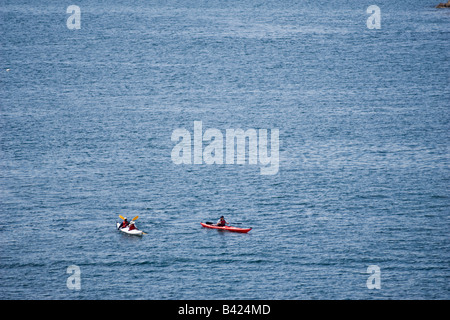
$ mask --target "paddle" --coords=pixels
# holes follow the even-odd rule
[[[135,217],[131,220],[134,221],[138,219],[140,217],[138,216]],[[125,220],[125,218],[121,215],[118,216],[123,220]]]
[[[210,225],[216,225],[216,224],[212,222],[206,221],[205,224]],[[225,224],[229,226],[231,224],[227,223]]]

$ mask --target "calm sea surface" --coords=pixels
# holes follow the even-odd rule
[[[81,30],[69,30],[66,25],[68,4],[39,1],[0,1],[0,299],[450,299],[450,172],[449,168],[450,114],[450,10],[433,8],[440,1],[248,1],[75,1],[81,10]],[[260,165],[176,165],[171,160],[173,130],[185,127],[192,135],[195,121],[201,121],[206,129],[279,129],[279,172],[275,175],[260,175]],[[221,214],[233,225],[254,227],[247,235],[201,228],[200,221],[216,221]],[[114,230],[120,214],[131,218],[138,215],[137,226],[148,234],[139,239]],[[375,3],[381,10],[381,29],[367,29],[367,8]],[[81,290],[69,290],[67,268],[73,264],[80,268]],[[369,265],[379,266],[381,289],[368,289],[367,285]]]

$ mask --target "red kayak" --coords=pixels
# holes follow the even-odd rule
[[[224,230],[229,231],[242,233],[246,233],[250,231],[253,228],[241,228],[230,226],[218,226],[213,224],[201,223],[200,224],[204,227],[214,229]]]

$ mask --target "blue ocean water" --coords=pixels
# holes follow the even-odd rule
[[[41,1],[1,1],[0,14],[0,299],[450,299],[449,208],[450,10],[433,8],[439,1],[288,1],[168,1],[76,1],[81,11],[81,29],[69,30],[66,25],[68,3]],[[279,129],[280,156],[279,171],[276,175],[261,175],[259,165],[175,165],[171,159],[171,133],[179,127],[193,132],[194,121],[202,121],[204,129]],[[200,221],[214,221],[221,215],[234,225],[254,227],[247,235],[201,228]],[[148,233],[141,238],[121,234],[114,228],[120,214],[131,218],[138,215],[137,226]],[[381,29],[367,29],[368,7],[374,4],[381,9]],[[73,264],[80,268],[81,290],[69,290],[67,268]],[[379,266],[381,289],[368,289],[369,265]]]

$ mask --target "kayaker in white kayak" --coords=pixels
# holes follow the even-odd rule
[[[133,221],[131,221],[129,225],[129,231],[134,230],[136,229],[137,231],[137,227],[135,226],[135,222]]]
[[[122,223],[119,227],[119,229],[128,227],[130,223],[128,221],[126,217],[125,216]],[[132,221],[133,223],[135,222],[133,221]]]
[[[224,216],[221,216],[217,223],[215,224],[218,226],[224,226],[228,224],[225,219]]]

